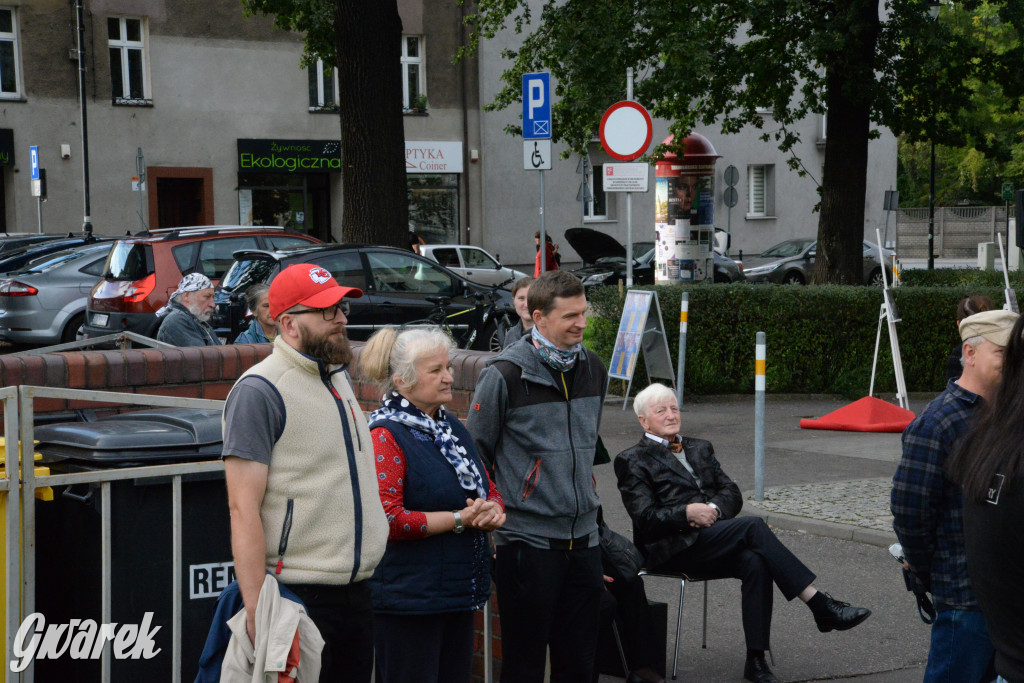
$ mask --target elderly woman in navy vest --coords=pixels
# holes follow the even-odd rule
[[[373,335],[360,355],[360,372],[386,389],[381,408],[372,413],[369,421],[376,459],[380,496],[390,524],[388,548],[372,579],[375,645],[381,683],[469,683],[473,645],[473,611],[482,607],[489,597],[491,551],[487,533],[505,522],[504,505],[464,425],[443,406],[452,400],[451,340],[440,328],[411,328],[400,331],[388,326]]]

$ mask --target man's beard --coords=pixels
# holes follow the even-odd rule
[[[352,359],[352,353],[347,336],[343,329],[340,335],[328,333],[321,335],[314,335],[304,328],[300,328],[300,335],[301,351],[307,355],[317,359],[329,365],[347,365]]]
[[[200,309],[198,304],[194,304],[187,306],[188,310],[201,322],[205,323],[209,321],[214,313],[214,309],[208,308],[204,309]]]

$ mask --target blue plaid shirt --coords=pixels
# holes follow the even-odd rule
[[[893,527],[903,547],[905,557],[913,571],[930,591],[937,606],[955,609],[978,608],[969,582],[966,561],[961,491],[944,473],[945,462],[968,429],[975,411],[982,405],[981,397],[950,381],[947,386],[906,429],[902,436],[903,454],[893,480],[891,507],[894,518]]]

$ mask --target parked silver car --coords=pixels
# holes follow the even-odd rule
[[[472,282],[489,286],[526,277],[526,273],[502,266],[498,260],[483,249],[473,246],[453,244],[425,244],[420,246],[420,254],[444,266]]]
[[[811,238],[799,238],[785,241],[774,246],[757,256],[743,258],[743,268],[748,282],[770,282],[782,284],[805,284],[810,281],[814,268],[816,253],[816,240]],[[878,258],[878,249],[875,243],[863,240],[863,283],[880,286],[882,282],[882,267]],[[886,265],[890,264],[894,251],[887,249],[882,249]]]
[[[87,299],[90,291],[102,275],[106,258],[114,243],[109,241],[43,255],[21,269],[4,275],[0,281],[0,340],[21,344],[48,345],[74,341],[84,323]]]

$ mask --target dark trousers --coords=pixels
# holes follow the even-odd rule
[[[495,573],[502,641],[502,683],[541,683],[544,678],[546,651],[550,645],[551,683],[590,683],[594,666],[599,627],[599,611],[603,585],[600,550],[597,545],[588,549],[558,550],[533,548],[521,541],[497,547]]]
[[[683,572],[693,577],[713,579],[724,578],[739,578],[742,582],[742,618],[747,649],[770,650],[770,630],[773,599],[772,582],[777,585],[787,600],[795,598],[814,581],[815,576],[774,534],[761,518],[743,517],[715,522],[712,526],[701,530],[693,545],[669,559],[660,569],[672,572]]]
[[[643,582],[638,576],[628,580],[617,580],[606,584],[601,598],[600,627],[603,632],[611,629],[613,620],[617,620],[619,633],[629,672],[645,667],[656,670],[660,667],[659,660],[663,662],[664,652],[656,638],[652,610],[647,600]],[[597,683],[599,673],[595,670],[592,682]]]
[[[370,590],[365,581],[344,585],[286,584],[305,604],[308,614],[319,630],[325,642],[322,657],[320,679],[321,683],[334,683],[340,681],[347,683],[370,683],[373,670],[373,614]]]
[[[470,683],[473,647],[473,611],[426,615],[374,614],[374,641],[377,657],[378,683]]]

